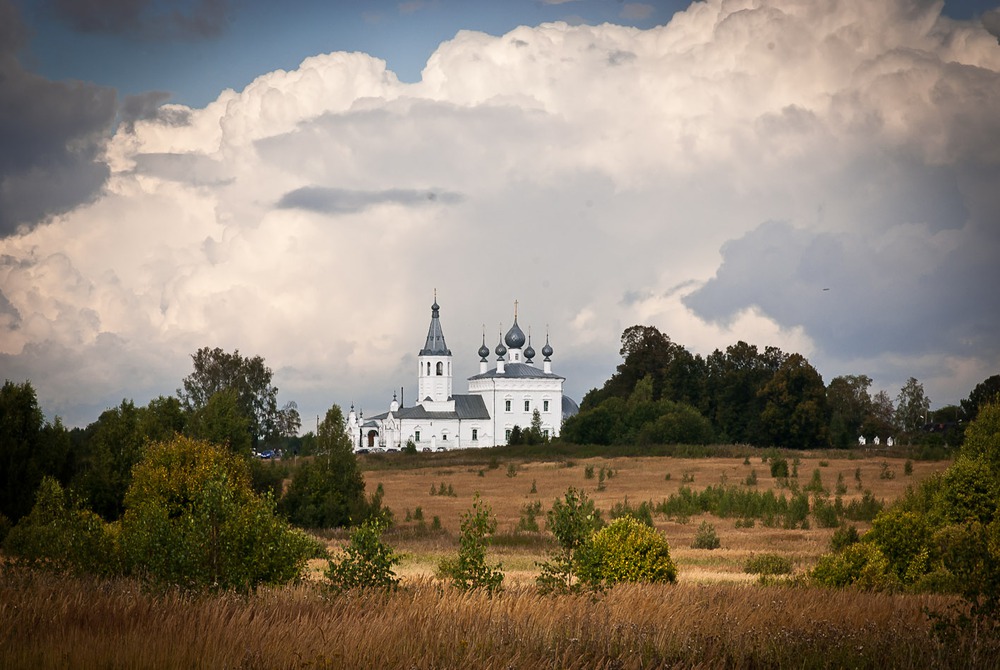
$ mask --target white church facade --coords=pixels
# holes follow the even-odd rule
[[[419,351],[417,375],[418,401],[412,407],[403,407],[394,396],[387,412],[367,417],[350,407],[345,428],[356,450],[374,448],[401,449],[411,440],[417,448],[430,450],[487,447],[506,444],[514,427],[529,429],[537,410],[543,434],[551,438],[558,437],[563,419],[575,413],[578,408],[575,402],[562,394],[565,378],[552,372],[552,350],[547,337],[541,352],[543,359],[541,368],[534,363],[535,352],[517,322],[516,308],[513,326],[497,344],[495,366],[491,368],[488,360],[491,354],[484,339],[478,353],[480,357],[479,373],[468,379],[468,394],[453,394],[452,353],[446,344],[440,320],[440,308],[436,300],[431,307],[431,318],[424,347]]]

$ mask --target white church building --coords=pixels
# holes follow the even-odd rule
[[[356,450],[372,448],[400,449],[412,440],[418,449],[451,449],[485,447],[506,444],[514,427],[528,429],[537,410],[543,434],[553,439],[559,435],[563,419],[577,412],[578,406],[573,400],[563,395],[564,377],[552,372],[552,350],[547,337],[541,352],[543,358],[541,368],[534,363],[535,352],[517,322],[516,307],[513,325],[495,348],[495,367],[489,368],[490,351],[484,341],[478,352],[480,359],[480,372],[468,379],[468,394],[453,394],[452,353],[446,344],[440,320],[440,308],[435,298],[425,344],[418,354],[417,385],[417,403],[409,408],[401,406],[395,395],[386,413],[365,417],[351,405],[345,428]]]

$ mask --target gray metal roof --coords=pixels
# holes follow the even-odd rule
[[[450,356],[452,352],[447,347],[444,337],[439,318],[439,306],[435,300],[432,306],[432,315],[424,348],[420,350],[419,355],[445,355]]]
[[[393,413],[396,418],[403,419],[428,420],[438,419],[489,420],[490,416],[482,397],[474,394],[468,395],[456,395],[451,398],[455,403],[455,412],[428,411],[421,405],[410,407],[401,407]],[[385,419],[390,413],[386,412],[369,418],[373,421]]]
[[[503,373],[497,373],[496,367],[486,372],[469,377],[469,380],[487,379],[494,378],[500,379],[509,378],[518,378],[525,379],[529,378],[548,379],[559,379],[564,380],[565,378],[559,375],[552,373],[547,373],[540,369],[524,363],[506,363]]]

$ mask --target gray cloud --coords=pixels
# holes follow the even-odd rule
[[[786,222],[768,222],[722,246],[723,261],[714,277],[683,300],[696,314],[715,322],[728,322],[743,310],[754,306],[786,328],[801,326],[827,355],[842,357],[876,357],[891,352],[897,355],[920,355],[946,351],[962,355],[998,355],[1000,345],[991,334],[1000,330],[1000,300],[994,287],[1000,284],[1000,269],[982,250],[996,245],[976,230],[964,230],[960,241],[947,248],[923,227],[902,226],[883,235],[818,232],[796,228]]]
[[[140,94],[127,96],[123,99],[119,109],[119,117],[129,130],[133,130],[136,121],[145,120],[155,120],[160,123],[175,127],[187,125],[190,120],[191,110],[179,107],[163,108],[164,103],[172,96],[169,92],[161,91],[149,91]]]
[[[204,186],[230,183],[233,179],[223,164],[206,156],[194,154],[148,153],[135,155],[135,172],[177,182]]]
[[[1000,42],[1000,9],[994,9],[983,14],[981,21],[983,26],[989,33],[998,38],[998,42]]]
[[[380,204],[397,204],[409,207],[436,203],[455,204],[462,200],[462,194],[444,191],[404,189],[389,189],[377,191],[367,191],[310,186],[294,190],[283,195],[276,205],[280,209],[300,209],[327,214],[344,214],[358,212]]]
[[[108,170],[97,158],[116,114],[115,90],[81,82],[54,82],[25,71],[15,55],[24,43],[24,29],[14,8],[7,2],[0,2],[0,111],[0,216],[0,237],[11,235],[20,227],[29,228],[48,216],[66,211],[94,196],[107,178]]]
[[[196,39],[212,38],[222,33],[228,22],[231,9],[229,0],[196,0],[184,3],[159,3],[152,0],[50,0],[49,4],[55,16],[77,31],[84,33],[98,33],[117,34],[155,40]]]

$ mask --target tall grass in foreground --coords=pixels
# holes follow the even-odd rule
[[[480,592],[461,593],[432,580],[411,585],[392,595],[349,593],[333,597],[315,583],[258,591],[255,595],[148,593],[130,581],[99,581],[9,570],[0,576],[0,667],[150,668],[171,667],[309,668],[461,668],[836,667],[876,668],[997,667],[1000,655],[967,638],[946,649],[931,638],[923,607],[940,608],[951,602],[944,598],[776,587],[668,585],[620,586],[597,596],[540,596],[534,588],[511,588],[491,598]]]

